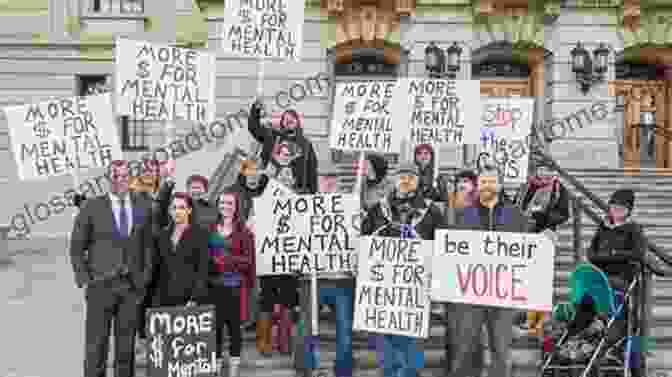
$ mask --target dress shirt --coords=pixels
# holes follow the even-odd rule
[[[118,228],[120,224],[120,218],[121,200],[119,196],[112,193],[109,194],[111,204],[115,219],[117,227]],[[128,223],[128,229],[129,237],[133,226],[133,216],[132,205],[130,197],[130,194],[127,194],[124,205],[124,210],[126,211]]]

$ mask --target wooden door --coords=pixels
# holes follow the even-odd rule
[[[670,83],[666,81],[616,80],[610,86],[612,96],[623,96],[623,141],[623,164],[625,169],[637,170],[643,168],[655,168],[661,171],[672,169],[672,124],[670,115],[672,114],[672,92]],[[656,118],[656,129],[655,134],[639,126],[642,111],[654,111]]]
[[[481,96],[488,97],[533,97],[532,88],[530,84],[531,79],[508,79],[496,80],[492,79],[488,80],[480,80],[480,86]]]

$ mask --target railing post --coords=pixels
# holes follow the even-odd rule
[[[582,217],[583,215],[581,199],[580,197],[574,197],[572,201],[573,228],[573,237],[574,259],[575,265],[579,263],[583,255],[582,240]]]

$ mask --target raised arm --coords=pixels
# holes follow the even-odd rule
[[[252,105],[250,111],[248,119],[248,129],[250,133],[254,138],[258,142],[262,144],[267,140],[269,136],[270,130],[262,125],[261,124],[261,113],[263,105],[260,101],[255,101]]]
[[[84,287],[90,283],[92,278],[88,265],[86,255],[91,242],[91,234],[93,230],[92,217],[90,214],[91,210],[91,206],[94,201],[90,200],[85,202],[75,219],[70,239],[70,257],[75,277],[76,285],[80,288]]]

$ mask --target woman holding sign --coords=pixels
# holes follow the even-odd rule
[[[210,290],[209,294],[210,302],[216,306],[217,340],[217,354],[221,355],[223,343],[223,327],[225,324],[231,337],[230,344],[229,376],[237,377],[242,346],[241,321],[241,285],[249,284],[249,279],[254,279],[254,258],[255,250],[254,235],[239,221],[240,203],[238,193],[231,191],[225,191],[218,196],[217,205],[219,216],[217,223],[212,226],[209,241],[210,268],[208,281]]]

